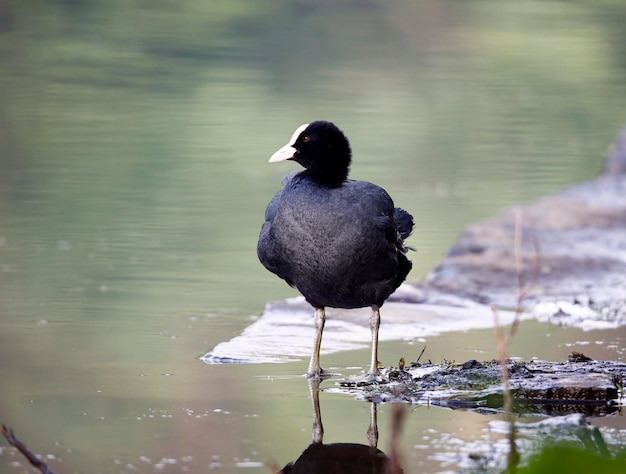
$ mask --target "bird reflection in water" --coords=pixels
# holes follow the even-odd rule
[[[377,405],[371,402],[370,423],[367,433],[368,445],[353,443],[341,443],[323,444],[323,437],[324,431],[322,423],[319,399],[319,379],[309,379],[309,385],[313,416],[312,442],[301,454],[295,462],[290,462],[275,474],[299,474],[303,473],[314,474],[318,473],[353,474],[402,474],[397,451],[397,436],[399,432],[403,411],[401,406],[394,407],[394,420],[392,430],[390,456],[378,449]]]

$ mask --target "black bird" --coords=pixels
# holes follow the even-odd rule
[[[404,281],[412,266],[406,255],[407,250],[403,242],[413,230],[413,216],[399,208],[395,208],[391,198],[384,189],[371,183],[348,179],[351,151],[348,140],[340,129],[330,122],[317,121],[298,127],[288,144],[281,148],[270,157],[270,163],[293,159],[306,169],[289,175],[283,181],[283,188],[273,198],[267,208],[257,247],[258,258],[267,269],[298,289],[315,310],[314,323],[316,330],[314,349],[307,372],[308,377],[320,378],[324,373],[320,366],[319,355],[325,318],[325,307],[344,308],[372,307],[372,312],[369,320],[372,336],[372,350],[370,367],[366,380],[373,381],[378,380],[378,331],[380,323],[380,308],[388,297]]]

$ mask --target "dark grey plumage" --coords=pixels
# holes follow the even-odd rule
[[[378,310],[389,296],[405,279],[411,268],[403,241],[412,232],[413,220],[410,214],[399,208],[395,208],[392,200],[385,190],[371,183],[347,179],[351,156],[349,141],[333,123],[319,121],[299,127],[288,144],[273,155],[270,161],[295,160],[305,167],[305,171],[290,175],[283,180],[283,189],[277,193],[268,205],[257,248],[258,257],[265,267],[299,290],[316,311],[315,321],[318,332],[315,349],[308,372],[308,376],[320,376],[322,371],[319,365],[319,348],[325,317],[323,307],[348,308],[373,307],[371,322],[373,345],[371,375],[377,374],[377,343],[379,319]]]

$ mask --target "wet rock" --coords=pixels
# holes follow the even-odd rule
[[[579,323],[583,320],[598,321],[598,327],[615,327],[626,323],[626,129],[619,136],[607,162],[607,174],[591,181],[575,185],[557,194],[543,198],[532,204],[506,209],[497,216],[467,227],[442,262],[430,272],[424,283],[417,285],[424,291],[427,302],[447,304],[450,295],[482,304],[514,309],[518,303],[518,290],[528,288],[522,302],[525,310],[535,313],[540,320],[569,323],[569,318]],[[515,249],[515,235],[518,222],[521,228],[521,244]],[[519,273],[516,264],[516,251],[521,267]]]

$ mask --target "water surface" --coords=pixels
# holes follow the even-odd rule
[[[402,2],[392,4],[340,2],[181,2],[146,5],[124,2],[5,2],[0,5],[0,373],[0,418],[60,472],[197,472],[221,465],[222,472],[268,472],[263,463],[272,459],[281,465],[296,458],[310,441],[311,418],[307,384],[301,376],[307,363],[207,366],[196,357],[243,330],[268,302],[297,295],[257,263],[254,247],[266,204],[293,165],[268,165],[267,160],[300,124],[316,119],[334,120],[347,134],[353,145],[352,177],[378,182],[416,218],[417,228],[409,244],[417,249],[410,279],[420,280],[441,258],[464,226],[511,204],[525,202],[598,174],[609,143],[625,119],[624,8],[617,2]],[[419,407],[408,414],[402,445],[408,472],[434,472],[455,468],[436,457],[450,435],[465,441],[486,437],[487,415]],[[623,359],[624,332],[592,333],[525,323],[513,344],[512,355],[560,360],[574,347],[594,357]],[[491,330],[381,344],[381,357],[386,365],[428,348],[424,356],[434,361],[495,358],[495,346]],[[369,406],[336,394],[321,393],[327,441],[366,442]],[[367,350],[328,355],[324,365],[346,371],[368,363]],[[1,470],[20,472],[25,464],[11,450],[0,450]],[[380,449],[388,448],[389,406],[379,409]]]

